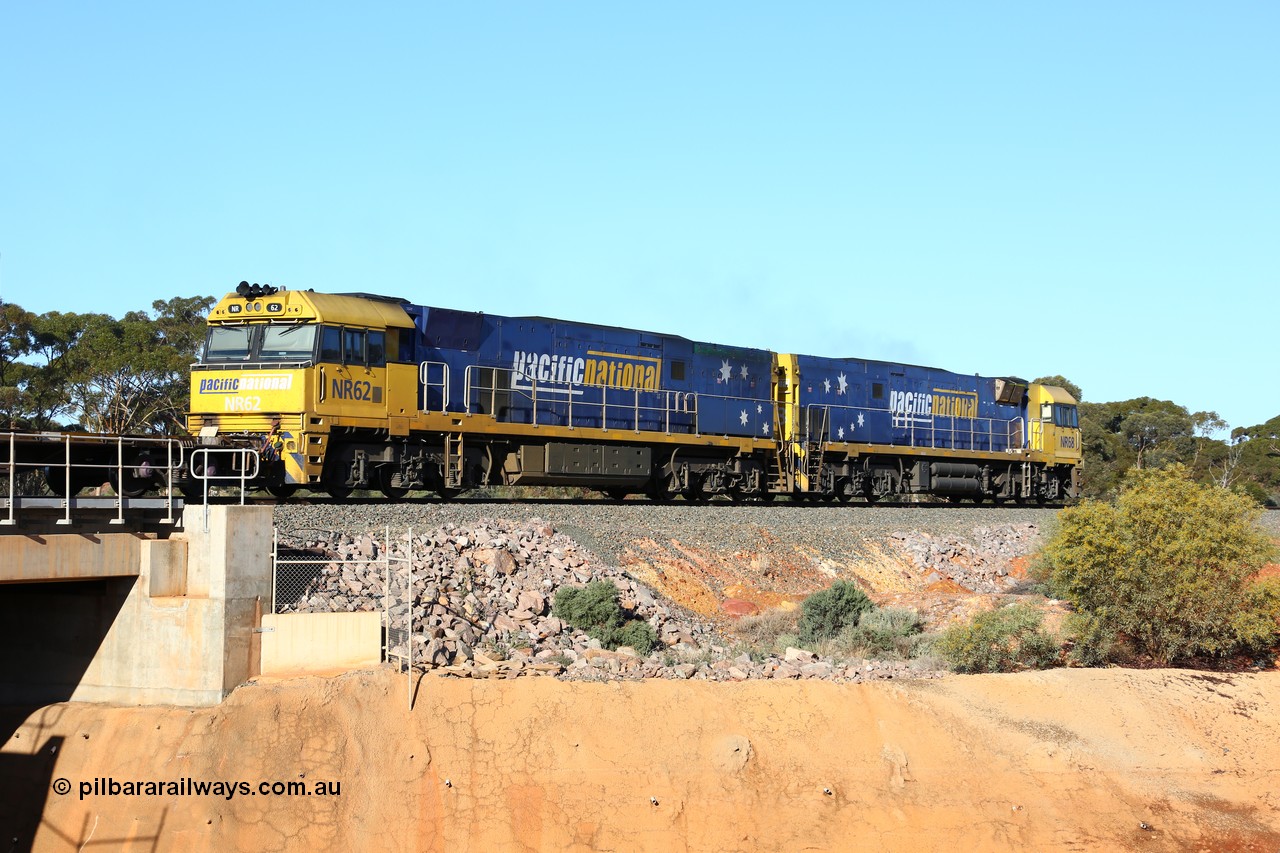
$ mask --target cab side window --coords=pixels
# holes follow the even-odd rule
[[[342,361],[342,330],[338,327],[322,326],[319,361],[338,363]]]
[[[344,344],[343,355],[344,363],[355,364],[363,364],[365,359],[365,330],[344,328],[343,333]]]
[[[371,367],[383,367],[386,363],[386,335],[384,331],[378,331],[370,330],[367,334],[367,364]]]
[[[1078,428],[1078,422],[1077,407],[1066,405],[1056,405],[1054,413],[1055,417],[1055,425],[1063,427]]]

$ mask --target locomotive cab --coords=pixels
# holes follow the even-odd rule
[[[1046,464],[1079,466],[1082,459],[1082,445],[1076,400],[1065,389],[1055,386],[1032,384],[1028,389],[1028,416],[1030,423],[1030,449],[1034,452],[1043,454]]]
[[[244,286],[222,299],[209,315],[206,345],[200,362],[192,367],[188,429],[206,444],[245,443],[258,449],[258,479],[274,494],[288,494],[301,485],[321,484],[327,444],[332,433],[361,428],[407,432],[409,414],[417,409],[417,366],[400,360],[402,332],[413,327],[397,299],[322,294]],[[229,477],[233,472],[207,472],[211,478]]]

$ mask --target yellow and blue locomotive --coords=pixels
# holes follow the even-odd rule
[[[448,495],[485,484],[586,486],[618,498],[633,493],[704,500],[712,497],[871,500],[923,493],[979,500],[1056,500],[1077,493],[1081,454],[1074,400],[1062,389],[1005,378],[967,376],[921,367],[855,359],[832,359],[694,341],[679,336],[536,317],[510,317],[425,306],[386,296],[290,291],[244,283],[212,310],[202,361],[193,367],[188,429],[204,444],[256,447],[255,483],[281,496],[303,487],[343,497],[354,489],[377,489],[393,499],[420,488]]]

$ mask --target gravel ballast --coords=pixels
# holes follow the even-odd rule
[[[809,506],[784,503],[743,505],[624,502],[589,502],[533,501],[521,503],[459,501],[451,502],[282,505],[275,509],[275,524],[283,531],[306,528],[357,533],[383,531],[388,525],[394,535],[409,529],[428,531],[445,524],[466,527],[487,520],[544,521],[557,531],[569,536],[608,562],[620,561],[632,540],[643,537],[677,541],[717,551],[760,550],[779,542],[811,548],[832,559],[843,560],[866,551],[869,545],[903,532],[918,531],[934,537],[971,536],[976,528],[1033,523],[1043,532],[1057,514],[1057,509],[988,507],[927,507]]]

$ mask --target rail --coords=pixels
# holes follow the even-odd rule
[[[805,421],[806,435],[810,441],[858,442],[860,435],[875,430],[872,434],[882,437],[887,426],[889,436],[888,446],[901,446],[899,439],[905,441],[905,446],[976,451],[1005,452],[1026,449],[1023,417],[1007,420],[992,418],[964,418],[952,416],[937,416],[905,417],[886,409],[818,404],[806,406]],[[814,428],[815,423],[821,424],[826,415],[825,427]],[[846,418],[835,417],[836,413],[848,413]]]
[[[29,433],[7,432],[0,443],[6,452],[2,465],[7,492],[8,514],[0,523],[8,526],[17,524],[16,511],[22,500],[18,493],[20,478],[27,473],[40,475],[49,489],[60,497],[64,514],[55,524],[68,525],[73,523],[71,513],[77,493],[83,489],[108,482],[113,486],[116,515],[109,524],[125,525],[124,510],[133,484],[150,483],[161,477],[165,483],[172,483],[176,471],[183,466],[185,448],[177,439],[128,436],[98,436],[74,433]],[[174,523],[172,488],[166,490],[166,523]]]

